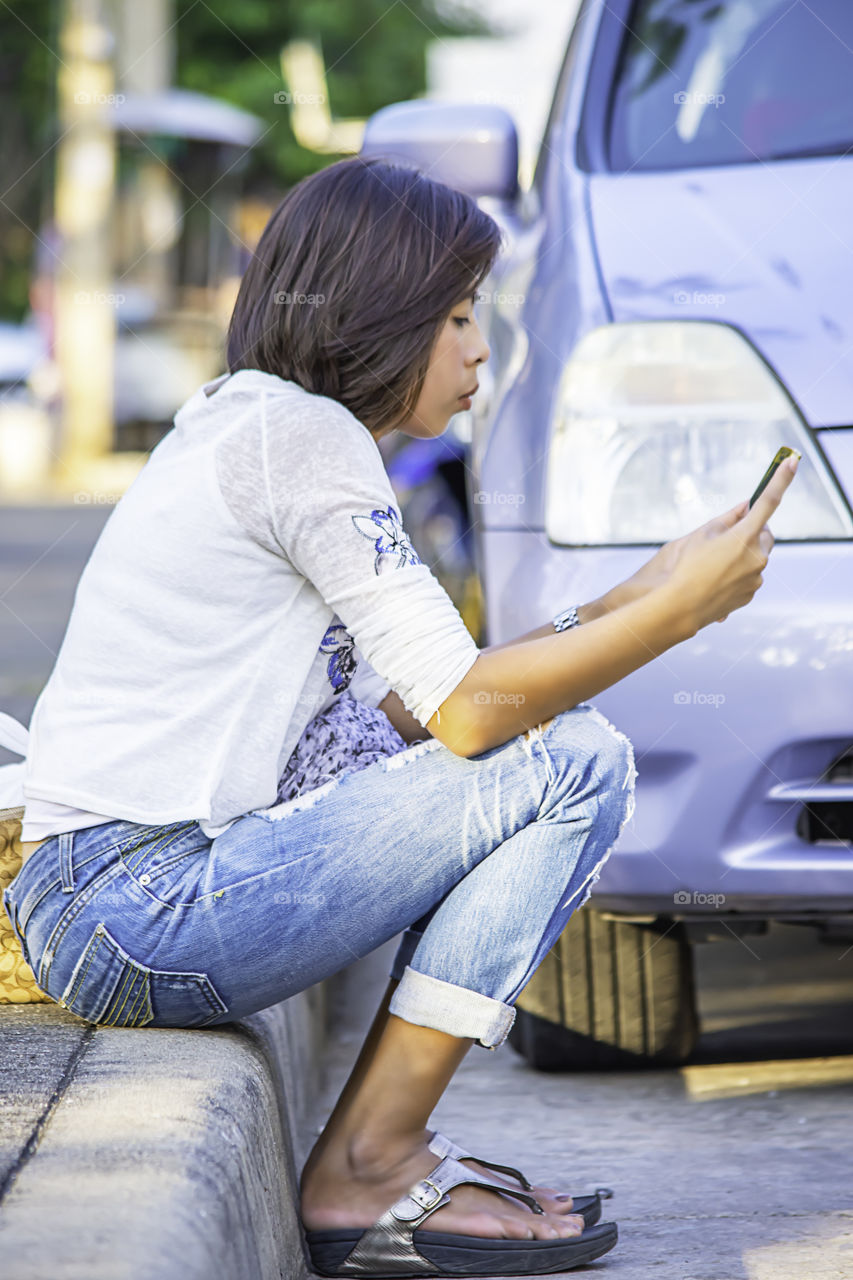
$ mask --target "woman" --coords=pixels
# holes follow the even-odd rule
[[[197,390],[110,517],[82,575],[61,652],[33,715],[25,776],[24,867],[3,899],[42,989],[96,1025],[216,1026],[304,990],[405,929],[388,988],[356,1065],[301,1177],[301,1209],[314,1268],[336,1275],[529,1274],[563,1270],[605,1253],[617,1240],[594,1198],[581,1202],[475,1159],[427,1127],[432,1110],[472,1043],[494,1050],[508,1034],[518,994],[587,895],[634,805],[631,744],[585,701],[754,596],[774,540],[765,525],[793,474],[782,470],[749,514],[745,503],[660,551],[631,579],[507,644],[478,650],[451,601],[414,550],[402,525],[376,440],[393,430],[420,437],[439,436],[476,388],[478,366],[490,355],[473,313],[474,294],[501,246],[498,226],[468,198],[408,169],[356,158],[335,164],[295,186],[270,220],[240,287],[228,336],[228,373]],[[324,755],[329,727],[355,729],[352,766]]]

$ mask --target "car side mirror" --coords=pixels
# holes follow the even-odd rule
[[[494,104],[451,103],[417,100],[390,105],[376,112],[367,122],[360,154],[364,157],[377,157],[418,168],[429,176],[473,197],[491,197],[504,201],[513,201],[518,193],[518,137],[514,121],[507,111]]]

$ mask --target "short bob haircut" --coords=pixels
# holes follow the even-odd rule
[[[416,404],[428,367],[432,348],[450,311],[473,293],[492,266],[503,244],[500,226],[468,196],[426,176],[423,172],[374,158],[353,157],[335,163],[295,184],[269,219],[241,283],[226,339],[229,372],[245,368],[259,369],[296,383],[307,391],[340,401],[373,432],[405,422]]]

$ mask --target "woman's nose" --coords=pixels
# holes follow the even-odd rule
[[[484,363],[489,359],[490,353],[490,348],[485,339],[482,336],[477,348],[475,358],[475,364]]]

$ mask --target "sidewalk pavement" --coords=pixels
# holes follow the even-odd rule
[[[0,1273],[12,1280],[292,1280],[308,1277],[297,1220],[297,1172],[304,1158],[302,1123],[312,1104],[322,1039],[324,989],[319,987],[237,1023],[208,1030],[94,1028],[56,1005],[0,1006]]]
[[[853,1147],[849,1141],[853,1061],[840,1032],[834,1056],[812,1058],[806,1037],[799,1041],[804,1056],[779,1059],[780,1043],[770,1027],[749,1032],[753,1060],[735,1061],[733,1034],[722,1052],[708,1052],[715,1039],[709,1036],[701,1059],[682,1069],[604,1073],[547,1074],[534,1071],[506,1044],[493,1053],[473,1046],[432,1117],[432,1125],[475,1154],[519,1167],[535,1182],[580,1195],[607,1186],[615,1195],[603,1203],[603,1220],[618,1221],[620,1238],[614,1250],[590,1267],[565,1274],[609,1280],[846,1280],[853,1278]],[[353,1060],[383,990],[395,946],[391,943],[344,971],[331,992],[325,1086],[317,1110],[318,1122],[329,1111]],[[721,943],[705,957],[705,1008],[736,1008],[744,996],[739,944],[733,941],[729,960]],[[821,971],[820,945],[795,941],[803,982]],[[758,992],[755,1018],[765,1001]],[[776,1018],[785,1016],[784,1005],[777,1003]],[[774,1023],[767,1007],[762,1019]]]
[[[346,1077],[383,988],[396,939],[322,986],[231,1026],[205,1030],[93,1028],[57,1006],[0,1006],[0,1275],[18,1280],[309,1280],[296,1215],[296,1173]],[[758,1038],[774,1055],[737,1060],[737,1052],[706,1053],[682,1070],[549,1075],[533,1071],[506,1045],[493,1054],[474,1046],[433,1116],[434,1125],[476,1154],[518,1166],[541,1184],[581,1194],[601,1185],[614,1188],[603,1215],[620,1223],[620,1244],[591,1269],[603,1280],[849,1280],[853,1273],[853,1149],[848,1141],[853,1054],[781,1059],[771,1027]],[[715,989],[705,990],[706,1012],[742,998],[736,963],[719,965]],[[819,973],[819,960],[804,950],[799,962],[804,976]],[[323,1050],[324,1004],[334,1031]]]

